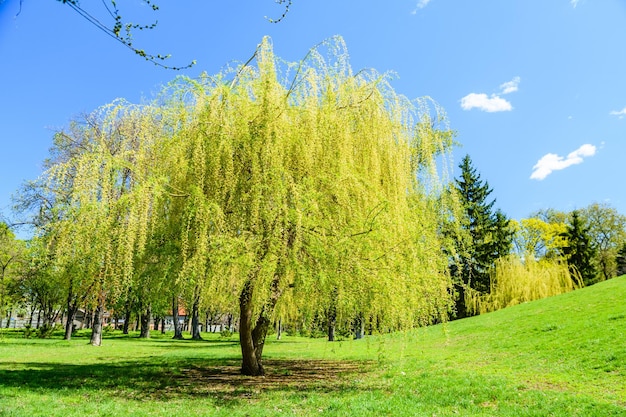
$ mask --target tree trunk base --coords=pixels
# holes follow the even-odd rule
[[[101,346],[102,340],[102,328],[103,312],[104,308],[103,306],[103,302],[101,301],[96,309],[93,319],[92,333],[90,343],[93,346]]]
[[[265,372],[264,368],[261,364],[257,364],[257,366],[248,366],[242,365],[241,372],[242,375],[249,376],[265,376]]]

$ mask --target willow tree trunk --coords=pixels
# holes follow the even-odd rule
[[[102,338],[102,325],[104,309],[104,302],[102,298],[99,302],[94,314],[93,315],[92,332],[91,337],[90,344],[94,346],[101,346]]]
[[[364,317],[362,313],[361,313],[355,318],[354,323],[354,333],[355,331],[354,339],[358,340],[363,338],[365,333],[365,321]]]
[[[196,288],[192,310],[191,328],[192,340],[203,340],[200,333],[199,310],[199,303],[200,301],[199,290],[200,289]]]
[[[327,312],[328,341],[335,341],[335,334],[337,311],[337,305],[338,289],[335,287],[331,293],[330,305]]]
[[[270,318],[266,314],[265,316],[265,311],[262,311],[260,315],[252,332],[252,336],[255,349],[255,354],[257,358],[257,362],[261,365],[262,370],[262,356],[264,345],[269,328],[271,324]]]
[[[65,331],[64,340],[71,340],[72,333],[73,329],[73,322],[76,314],[78,303],[74,296],[73,285],[73,280],[70,280],[69,285],[66,302],[67,304],[67,318],[65,326]]]
[[[67,314],[67,318],[65,328],[65,333],[64,340],[70,340],[73,332],[74,322],[78,308],[78,303],[72,304],[68,299]]]
[[[126,309],[124,315],[123,330],[123,334],[128,335],[129,333],[129,328],[131,316],[131,312],[130,309]]]
[[[34,304],[31,305],[29,321],[28,325],[30,329],[31,326],[32,328],[33,316],[35,311],[35,307],[36,308]]]
[[[262,307],[254,327],[252,327],[253,311],[252,299],[253,291],[253,287],[251,281],[247,281],[240,295],[240,342],[242,353],[242,374],[253,376],[262,376],[265,374],[262,362],[262,355],[264,347],[264,343],[271,323],[270,317],[282,292],[279,287],[280,277],[276,274],[271,284],[271,290],[270,297],[266,304]]]
[[[260,376],[264,375],[264,370],[259,357],[257,357],[253,334],[252,320],[253,312],[252,293],[253,289],[251,281],[247,281],[244,286],[240,295],[239,305],[240,307],[240,322],[239,331],[240,343],[242,354],[242,365],[241,372],[243,375],[256,376]]]
[[[328,341],[331,342],[335,341],[335,324],[336,322],[334,316],[329,316],[328,321]]]
[[[130,291],[128,292],[126,300],[124,304],[124,313],[123,334],[126,334],[125,335],[129,334],[129,329],[131,317],[132,309],[132,302],[130,296]]]
[[[173,339],[182,340],[183,338],[181,325],[180,323],[178,311],[179,311],[178,298],[177,296],[174,296],[172,302],[172,312],[173,318],[174,334]]]
[[[92,328],[93,326],[94,316],[94,312],[93,310],[89,310],[89,312],[85,321],[84,322],[86,327],[88,328]]]
[[[149,305],[142,311],[140,321],[141,330],[140,331],[140,338],[146,338],[144,339],[150,338],[150,326],[149,328],[152,313],[151,312],[151,304],[147,304]]]

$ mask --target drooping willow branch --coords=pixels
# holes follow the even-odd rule
[[[266,18],[269,22],[274,23],[278,23],[282,21],[286,16],[287,15],[292,4],[292,0],[276,0],[274,1],[278,4],[285,4],[285,8],[284,11],[280,17],[276,19],[270,18],[266,16]]]
[[[78,0],[57,0],[67,5],[82,17],[97,28],[141,57],[156,65],[166,69],[177,70],[181,70],[189,68],[196,64],[195,60],[184,66],[170,66],[163,63],[172,56],[169,55],[153,54],[148,53],[143,49],[135,47],[132,40],[132,30],[155,29],[157,22],[147,25],[142,25],[134,24],[130,22],[124,24],[115,1],[111,0],[112,7],[109,7],[104,0],[103,1],[104,6],[108,13],[113,18],[115,23],[110,27],[102,22],[79,5]],[[143,1],[151,7],[154,12],[160,8],[149,0]],[[124,28],[125,35],[121,32]]]
[[[137,55],[158,66],[167,69],[178,71],[190,68],[196,64],[196,60],[192,60],[189,64],[182,66],[173,66],[164,64],[172,55],[153,54],[149,53],[144,49],[139,48],[134,45],[131,33],[135,30],[146,30],[155,29],[158,23],[156,20],[154,23],[143,25],[130,22],[125,23],[118,8],[115,0],[101,0],[104,8],[108,14],[113,20],[112,24],[105,23],[83,8],[80,4],[78,0],[56,0],[67,5],[83,18],[111,38],[120,43],[132,51]],[[276,0],[277,4],[284,5],[284,11],[277,19],[266,17],[270,23],[279,23],[285,18],[289,11],[292,4],[292,0]],[[142,0],[150,7],[152,11],[159,11],[159,6],[150,0]],[[20,0],[20,9],[17,14],[21,14],[21,8],[23,0]]]

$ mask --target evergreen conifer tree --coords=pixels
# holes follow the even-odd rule
[[[495,199],[489,201],[489,197],[493,190],[489,186],[488,182],[481,180],[480,175],[472,165],[471,158],[467,154],[459,166],[461,170],[460,178],[455,180],[455,188],[458,194],[463,211],[459,220],[460,228],[453,238],[456,254],[452,260],[451,273],[456,282],[455,286],[458,293],[456,309],[458,318],[465,317],[468,313],[465,304],[465,293],[470,289],[483,294],[490,291],[490,271],[499,257],[507,255],[511,251],[513,232],[509,226],[510,220],[499,210],[493,211]]]
[[[589,228],[576,210],[571,213],[570,224],[567,225],[567,229],[562,236],[566,239],[567,243],[562,249],[563,255],[567,261],[571,272],[574,274],[578,273],[586,286],[595,283],[597,270],[593,261],[595,256],[596,248],[592,245]]]

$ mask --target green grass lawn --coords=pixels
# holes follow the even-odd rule
[[[518,306],[485,315],[404,333],[368,337],[363,340],[328,343],[322,339],[285,337],[279,342],[270,336],[265,349],[267,375],[264,379],[239,376],[239,348],[235,336],[229,340],[205,334],[206,341],[175,341],[157,334],[149,340],[125,337],[117,333],[108,334],[101,347],[89,347],[87,335],[65,342],[60,337],[44,340],[23,338],[11,330],[0,333],[0,416],[196,416],[209,415],[242,416],[296,415],[341,416],[626,416],[626,276],[571,293]]]

